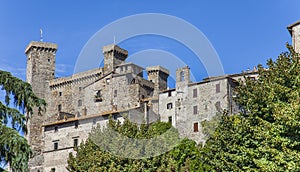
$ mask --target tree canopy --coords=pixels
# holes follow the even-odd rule
[[[215,168],[215,170],[228,171],[300,171],[300,76],[300,67],[299,54],[296,53],[291,46],[287,45],[289,51],[280,54],[276,61],[268,60],[267,64],[267,68],[263,68],[262,65],[258,65],[259,79],[255,81],[246,78],[245,84],[241,82],[237,89],[238,96],[236,100],[239,105],[245,109],[245,113],[231,116],[223,116],[219,126],[211,139],[207,143],[203,151],[206,156],[206,162]]]
[[[37,97],[32,90],[30,83],[25,82],[20,79],[13,76],[8,72],[0,70],[0,86],[3,91],[4,95],[4,100],[0,102],[0,157],[1,161],[9,163],[10,167],[13,171],[27,171],[29,157],[31,153],[30,145],[29,147],[26,139],[20,135],[18,131],[21,129],[26,133],[27,131],[26,125],[27,119],[33,114],[35,106],[38,108],[38,112],[42,112],[44,109],[46,104],[45,101]],[[6,126],[10,122],[11,127]],[[25,113],[29,114],[26,117]]]
[[[91,132],[89,139],[85,143],[83,141],[79,147],[75,148],[76,156],[71,153],[69,156],[68,165],[67,169],[72,172],[79,171],[154,171],[192,171],[209,169],[209,167],[202,164],[199,149],[194,141],[186,139],[180,140],[179,141],[177,131],[168,123],[158,122],[154,123],[149,126],[143,125],[139,126],[127,119],[122,123],[110,119],[107,128],[102,129],[99,126]],[[173,133],[168,135],[169,138],[163,137],[157,140],[152,140],[150,139],[163,135],[168,132]],[[116,131],[127,138],[121,137],[113,137],[112,132]],[[150,150],[150,156],[143,157],[140,155],[145,155],[145,150]],[[178,144],[171,146],[168,142],[172,142],[172,140],[177,140]],[[167,150],[160,149],[164,147],[172,147]],[[143,142],[145,138],[150,140]],[[121,150],[124,154],[118,154]],[[166,151],[164,152],[157,153],[160,151]]]

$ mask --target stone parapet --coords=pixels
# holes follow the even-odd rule
[[[25,50],[25,54],[27,54],[29,50],[31,50],[33,48],[42,49],[40,50],[50,51],[55,53],[56,52],[58,47],[57,44],[45,42],[41,42],[33,41],[31,42],[30,42],[28,46],[27,46]]]

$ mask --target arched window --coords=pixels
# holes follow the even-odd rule
[[[184,72],[182,70],[180,73],[180,81],[184,81]]]

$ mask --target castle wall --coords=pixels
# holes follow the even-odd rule
[[[115,45],[104,46],[105,63],[105,67],[76,74],[69,77],[59,78],[54,79],[52,74],[54,66],[50,63],[45,64],[37,63],[39,58],[48,58],[48,50],[40,49],[38,56],[32,56],[35,60],[29,60],[27,67],[27,75],[37,93],[43,96],[48,105],[47,110],[42,117],[36,116],[29,122],[30,126],[30,134],[29,140],[35,139],[31,144],[38,152],[30,162],[30,171],[49,171],[54,168],[57,171],[64,171],[69,153],[73,151],[75,139],[79,142],[86,140],[91,129],[98,124],[102,127],[106,126],[109,115],[113,115],[114,119],[119,119],[122,123],[124,114],[128,115],[129,119],[139,124],[143,122],[151,123],[160,120],[166,122],[170,121],[174,127],[178,129],[180,135],[194,140],[198,143],[205,143],[205,136],[201,126],[201,122],[212,119],[217,113],[223,113],[224,109],[231,113],[238,112],[239,109],[232,99],[234,95],[232,87],[235,87],[237,79],[241,78],[241,75],[231,76],[222,76],[209,78],[197,83],[190,82],[190,72],[188,67],[184,67],[176,71],[176,88],[171,90],[165,90],[167,87],[167,79],[169,71],[159,66],[151,67],[147,68],[148,76],[148,80],[143,78],[143,68],[131,63],[124,63],[128,52]],[[32,53],[34,49],[30,49],[28,54]],[[48,71],[43,73],[42,69]],[[51,56],[54,60],[56,56]]]
[[[43,153],[45,161],[43,165],[45,171],[50,171],[54,167],[56,172],[66,172],[67,160],[69,156],[69,153],[74,152],[74,140],[77,139],[77,144],[79,144],[87,139],[88,135],[92,128],[98,126],[102,127],[106,127],[109,118],[107,114],[106,116],[99,116],[88,118],[84,118],[76,120],[68,120],[64,122],[60,122],[54,123],[50,125],[45,126],[44,138],[45,142],[45,147]],[[121,115],[118,115],[114,118],[122,123],[123,119]],[[57,143],[57,150],[54,146],[55,143]]]
[[[172,125],[177,128],[179,132],[182,137],[186,137],[196,141],[198,143],[205,142],[204,136],[202,132],[201,123],[203,121],[209,121],[218,113],[222,114],[224,110],[228,110],[231,106],[231,102],[229,102],[229,85],[230,84],[227,78],[206,82],[198,83],[191,83],[186,85],[182,85],[183,83],[175,90],[166,91],[160,94],[159,99],[159,112],[161,117],[161,121],[167,122],[172,120]],[[197,126],[197,129],[194,128]]]
[[[294,48],[296,51],[296,52],[300,53],[300,22],[292,28],[292,43],[294,44],[292,44]]]

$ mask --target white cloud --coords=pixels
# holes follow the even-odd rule
[[[72,74],[73,70],[73,67],[71,65],[67,64],[56,64],[56,68],[55,70],[58,77],[66,76]]]
[[[24,80],[26,79],[26,68],[20,67],[15,67],[7,63],[6,60],[2,59],[0,61],[1,62],[0,65],[0,70],[6,71],[10,72],[13,76],[20,78]]]

